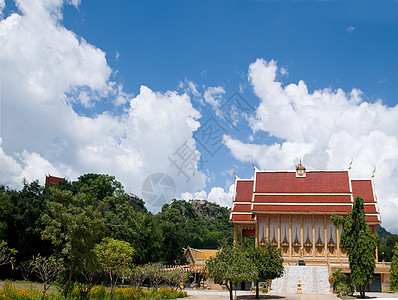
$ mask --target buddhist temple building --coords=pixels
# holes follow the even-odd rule
[[[372,232],[376,234],[376,226],[381,223],[380,215],[374,186],[373,177],[365,179],[351,179],[350,169],[339,171],[308,171],[300,162],[296,170],[280,171],[261,171],[254,167],[254,175],[252,179],[235,178],[235,192],[230,216],[230,220],[234,226],[234,239],[236,243],[248,236],[254,236],[256,245],[260,246],[268,241],[281,250],[285,264],[295,265],[300,261],[304,261],[306,265],[327,265],[332,269],[342,268],[344,272],[349,272],[348,258],[340,245],[340,236],[343,228],[336,227],[331,220],[332,213],[344,216],[351,211],[356,195],[364,197],[364,210],[367,222]],[[388,273],[387,267],[383,269],[378,263],[375,271],[380,273],[383,282],[383,273]]]

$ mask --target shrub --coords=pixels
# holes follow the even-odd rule
[[[352,283],[350,279],[346,274],[342,273],[342,269],[337,270],[333,272],[333,277],[335,281],[336,285],[335,288],[335,292],[339,297],[343,296],[352,295],[354,291],[354,288]]]

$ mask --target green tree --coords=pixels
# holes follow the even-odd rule
[[[128,202],[121,200],[117,203],[113,205],[107,203],[113,198],[109,198],[101,203],[105,204],[109,208],[102,210],[104,219],[109,232],[109,236],[115,239],[123,240],[129,242],[135,250],[134,262],[138,264],[144,264],[150,262],[158,261],[162,260],[161,251],[164,239],[159,222],[155,222],[155,217],[150,213],[145,213],[140,211],[136,211]]]
[[[5,240],[7,235],[6,234],[8,226],[8,224],[10,221],[12,214],[12,208],[13,206],[11,200],[11,195],[7,194],[5,189],[4,186],[0,186],[0,240]]]
[[[16,257],[17,261],[26,261],[30,259],[34,256],[40,253],[46,256],[51,255],[53,251],[53,248],[50,242],[42,240],[41,233],[45,226],[42,222],[41,217],[47,213],[47,197],[49,196],[48,191],[41,186],[37,180],[28,183],[24,178],[23,183],[23,187],[20,191],[8,190],[5,193],[11,197],[12,207],[11,214],[7,222],[7,229],[6,227],[8,245],[13,248],[18,249],[18,253]]]
[[[167,285],[171,288],[173,287],[176,291],[179,288],[181,283],[183,284],[188,280],[190,275],[185,271],[180,269],[174,269],[170,270],[166,270],[166,272],[164,274],[165,281]]]
[[[206,268],[208,272],[208,276],[221,284],[225,282],[230,294],[230,300],[233,300],[233,295],[232,293],[233,287],[244,281],[250,281],[258,278],[258,270],[243,247],[226,245],[226,246],[222,247],[215,257],[211,257],[206,263]]]
[[[3,241],[0,241],[0,266],[8,264],[11,264],[13,268],[13,266],[15,261],[15,255],[17,254],[17,250],[8,247],[7,242]]]
[[[143,268],[143,271],[145,275],[145,278],[149,280],[150,284],[156,292],[162,282],[164,282],[165,278],[165,268],[163,264],[161,263],[148,263],[150,264],[146,264]]]
[[[398,292],[398,241],[395,245],[393,252],[393,257],[391,261],[390,272],[390,289],[393,291]]]
[[[371,283],[374,279],[374,272],[376,264],[376,237],[371,231],[365,220],[364,205],[364,199],[360,196],[356,196],[352,211],[348,213],[345,219],[341,216],[332,215],[332,221],[336,226],[343,225],[343,232],[341,236],[341,244],[349,256],[349,261],[351,272],[351,281],[356,286],[361,298],[365,298],[365,286]]]
[[[393,255],[393,250],[395,245],[398,241],[398,235],[394,234],[390,234],[384,241],[381,241],[378,250],[379,256],[379,260],[383,260],[387,262],[391,262]]]
[[[33,258],[30,262],[31,267],[32,271],[40,278],[43,283],[42,299],[45,299],[45,294],[62,270],[62,261],[52,256],[48,257],[43,257],[39,254]]]
[[[333,273],[333,278],[336,284],[335,293],[337,293],[339,297],[343,296],[352,295],[354,291],[354,289],[350,279],[346,274],[342,273],[342,269],[341,268],[336,270]]]
[[[85,194],[81,193],[74,195],[70,191],[53,188],[51,190],[52,197],[48,204],[48,213],[42,217],[43,221],[46,226],[42,233],[43,239],[51,240],[59,256],[64,259],[65,266],[69,274],[66,282],[71,283],[75,271],[80,271],[87,257],[92,255],[91,251],[102,236],[105,225],[101,215],[90,203],[89,199]]]
[[[283,260],[280,249],[278,249],[269,243],[267,243],[263,246],[255,247],[254,245],[248,246],[246,249],[249,257],[258,270],[258,276],[255,280],[256,286],[256,299],[260,298],[259,297],[259,280],[268,280],[278,278],[282,276],[284,271]]]
[[[109,275],[111,287],[110,298],[112,300],[117,281],[123,272],[127,269],[131,267],[134,250],[128,242],[117,240],[110,238],[104,238],[100,244],[95,245],[94,251],[98,261],[103,270]]]

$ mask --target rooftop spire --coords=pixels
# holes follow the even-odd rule
[[[302,164],[301,158],[300,157],[300,162],[297,166],[296,164],[296,177],[305,177],[306,175],[306,169]]]

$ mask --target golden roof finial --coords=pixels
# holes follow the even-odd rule
[[[131,193],[131,188],[129,186],[129,192],[128,194],[130,197]]]
[[[233,167],[233,171],[235,179],[237,178],[237,175],[235,171],[234,172],[234,168]]]
[[[351,160],[349,164],[348,170],[350,170],[353,162],[353,158],[351,156]]]
[[[302,164],[302,161],[300,156],[300,161],[298,165],[296,165],[296,170],[305,170],[305,168]]]
[[[256,167],[254,163],[253,158],[251,162],[252,164],[255,171],[256,171],[257,168]]]
[[[374,170],[372,172],[372,176],[371,176],[373,179],[376,171],[376,165],[374,165]]]

